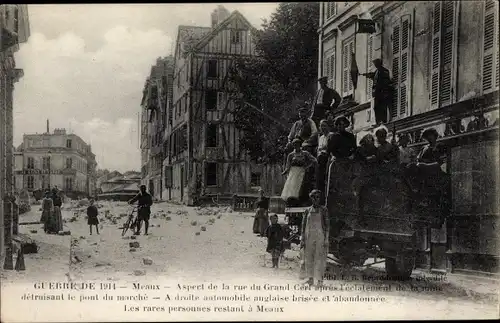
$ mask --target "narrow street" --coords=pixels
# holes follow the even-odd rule
[[[167,292],[187,296],[191,294],[203,295],[206,291],[183,293],[176,288],[177,284],[195,285],[205,283],[243,285],[256,284],[285,285],[294,286],[300,282],[298,278],[298,250],[288,250],[278,270],[270,269],[270,259],[268,254],[264,268],[265,240],[251,233],[252,213],[231,212],[230,208],[193,208],[163,203],[154,204],[152,211],[150,234],[132,239],[130,231],[122,238],[120,227],[125,220],[130,207],[124,203],[103,201],[100,210],[101,233],[89,235],[83,207],[64,207],[65,230],[71,230],[71,236],[45,235],[38,225],[21,225],[21,233],[28,233],[41,246],[38,254],[25,255],[26,272],[11,271],[2,273],[2,296],[14,289],[25,289],[35,281],[112,282],[122,285],[129,283],[130,292],[133,283],[156,284],[171,287]],[[449,276],[443,281],[437,282],[413,281],[404,283],[381,281],[368,281],[366,277],[375,277],[384,275],[382,268],[341,270],[336,266],[330,266],[329,275],[344,275],[344,279],[329,280],[324,283],[331,289],[349,284],[364,286],[363,296],[385,297],[383,311],[377,302],[364,302],[362,312],[356,302],[316,303],[305,306],[299,302],[285,305],[285,315],[292,313],[296,319],[307,319],[309,310],[321,310],[325,319],[331,317],[329,313],[335,313],[335,319],[369,319],[374,317],[388,319],[424,319],[493,318],[499,315],[495,297],[497,281],[470,280]],[[275,295],[295,297],[332,294],[330,290],[316,291],[295,291],[261,291],[257,294],[246,294],[265,296]],[[124,313],[121,304],[111,301],[108,306],[119,319],[143,318],[138,314]],[[21,217],[21,222],[36,221],[40,213],[35,210]],[[78,312],[85,313],[98,303],[83,301],[78,308]],[[182,317],[171,316],[172,319],[201,319],[200,313],[181,313]],[[63,320],[62,313],[47,313],[47,320]],[[3,297],[2,307],[16,304],[17,299]],[[354,296],[361,293],[345,291],[332,293],[344,296]],[[242,318],[236,312],[218,319],[233,319]],[[158,313],[148,314],[147,320],[161,319]],[[155,305],[159,301],[149,299],[143,305]],[[128,243],[139,242],[139,247],[132,249]],[[375,292],[365,291],[369,288],[381,290]],[[424,277],[422,273],[416,273],[414,277]],[[148,296],[153,294],[162,292],[148,291]],[[150,265],[145,264],[145,259],[152,261]],[[71,239],[76,240],[70,249]],[[33,317],[29,316],[22,319],[28,320]],[[436,277],[425,274],[428,278]]]

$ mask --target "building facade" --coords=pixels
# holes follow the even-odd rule
[[[13,226],[12,218],[14,205],[9,197],[12,196],[14,189],[13,162],[13,97],[14,85],[23,75],[23,70],[16,67],[14,55],[19,49],[19,44],[26,42],[30,34],[28,10],[26,5],[0,5],[0,126],[0,227],[0,254],[3,254],[5,245],[10,246],[11,242],[12,232],[17,231]]]
[[[498,1],[489,1],[391,2],[325,2],[321,4],[319,36],[320,40],[319,75],[328,77],[329,84],[341,94],[343,102],[335,113],[349,117],[358,140],[365,134],[372,131],[374,122],[370,80],[360,76],[355,88],[350,75],[354,59],[360,73],[372,71],[371,60],[381,58],[385,67],[390,71],[394,82],[393,103],[389,112],[390,120],[386,126],[398,134],[410,134],[413,148],[420,149],[424,144],[420,135],[425,128],[434,127],[440,134],[440,141],[448,147],[448,157],[445,168],[451,177],[452,214],[441,229],[424,233],[427,240],[420,266],[437,270],[466,270],[489,271],[498,270],[498,250],[500,246],[500,233],[495,228],[499,223],[498,120],[499,68]],[[368,33],[360,26],[364,18],[375,23],[375,29]]]
[[[142,183],[148,187],[148,190],[155,198],[162,199],[163,162],[165,150],[163,144],[163,137],[168,126],[168,111],[171,110],[172,102],[173,76],[173,68],[174,60],[172,56],[162,58],[158,58],[156,64],[151,69],[150,75],[147,80],[143,92],[143,98],[141,104],[141,161]]]
[[[32,192],[39,190],[46,190],[55,187],[64,192],[65,196],[73,198],[96,196],[96,182],[95,173],[97,164],[90,145],[86,144],[80,137],[74,134],[68,134],[65,129],[55,129],[52,133],[48,132],[41,134],[24,134],[22,143],[15,152],[15,187],[16,191],[26,190]]]
[[[255,48],[252,38],[253,27],[238,10],[231,13],[222,6],[218,6],[211,14],[212,27],[179,26],[175,50],[175,62],[173,100],[174,104],[171,117],[171,127],[165,137],[165,146],[169,148],[166,156],[164,174],[165,182],[164,189],[166,198],[189,204],[194,203],[195,199],[226,197],[247,192],[251,187],[252,166],[246,153],[240,149],[239,139],[242,134],[234,125],[234,119],[232,112],[235,106],[234,99],[238,94],[229,76],[236,60],[241,57],[255,55]]]

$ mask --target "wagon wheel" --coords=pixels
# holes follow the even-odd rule
[[[415,266],[415,255],[411,254],[405,254],[399,256],[395,258],[386,258],[385,263],[385,270],[388,276],[400,280],[408,280],[411,276],[411,274]]]

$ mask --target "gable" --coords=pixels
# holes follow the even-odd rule
[[[199,50],[203,48],[211,41],[217,36],[225,30],[232,29],[244,30],[248,31],[249,30],[253,31],[255,29],[250,23],[242,14],[235,10],[229,17],[214,28],[212,32],[203,37],[196,46],[195,50]]]
[[[174,56],[178,59],[180,53],[181,55],[188,51],[192,50],[200,40],[212,30],[210,27],[188,26],[184,26],[182,25],[178,27],[178,32],[175,50]]]

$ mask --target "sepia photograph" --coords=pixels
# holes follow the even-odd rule
[[[305,2],[106,4],[0,4],[0,320],[4,322],[318,321],[499,319],[500,261],[499,82],[499,2],[495,0],[456,1]]]

